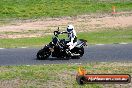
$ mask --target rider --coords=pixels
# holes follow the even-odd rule
[[[69,47],[70,50],[74,48],[77,44],[77,37],[75,29],[74,31],[74,26],[72,25],[68,25],[67,30],[69,41],[70,42],[66,44],[70,46]]]
[[[69,48],[70,50],[74,48],[77,44],[77,37],[75,29],[74,31],[74,26],[72,25],[68,25],[67,28],[67,32],[61,32],[63,33],[67,33],[68,35],[69,40],[67,44],[68,46],[69,44]]]

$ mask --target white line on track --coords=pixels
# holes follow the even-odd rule
[[[25,66],[29,66],[31,65],[27,65]]]
[[[4,48],[0,48],[1,49],[6,49]]]
[[[26,47],[19,47],[22,48],[28,48]]]
[[[103,44],[95,44],[98,45],[105,45]]]
[[[83,63],[73,63],[71,64],[81,65]]]
[[[129,44],[127,43],[119,43],[122,44]]]
[[[117,43],[120,44],[124,44],[124,45],[129,43],[125,43],[123,42],[121,43]],[[94,45],[100,45],[98,46],[104,45],[106,44],[96,44]],[[19,47],[22,48],[29,48],[27,47]],[[4,48],[0,48],[1,49],[6,49]],[[86,47],[88,47],[87,45]]]

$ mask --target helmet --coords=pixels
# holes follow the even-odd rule
[[[72,25],[68,25],[67,30],[67,32],[71,33],[74,29],[74,26]]]

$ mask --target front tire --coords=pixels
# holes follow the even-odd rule
[[[46,59],[50,56],[51,52],[47,49],[42,49],[38,51],[37,55],[37,59],[41,60],[45,60]]]

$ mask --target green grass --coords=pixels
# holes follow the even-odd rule
[[[104,86],[101,84],[90,84],[81,86],[77,84],[76,80],[75,78],[78,71],[78,67],[81,65],[73,64],[56,64],[52,65],[34,65],[28,66],[24,65],[18,66],[0,66],[0,87],[3,88],[7,87],[7,86],[11,88],[47,88],[47,87],[50,88],[101,88]],[[130,63],[125,63],[109,62],[102,63],[104,62],[92,62],[90,63],[86,63],[82,65],[81,66],[85,68],[87,70],[88,74],[128,74],[132,75],[132,64]],[[122,85],[118,84],[104,84],[106,88],[106,86],[111,88],[120,87],[125,88],[123,87],[128,88],[129,84]]]
[[[132,28],[122,30],[122,28],[120,31],[120,27],[119,29],[114,29],[110,30],[112,29],[103,31],[95,32],[85,33],[81,33],[77,36],[80,38],[86,39],[88,42],[88,43],[93,44],[102,43],[106,44],[119,43],[124,42],[128,43],[132,43]]]
[[[111,29],[103,31],[96,32],[92,32],[78,33],[78,39],[86,39],[88,42],[88,44],[97,44],[102,43],[107,44],[120,43],[124,42],[128,43],[132,43],[132,29],[130,28],[126,28],[124,29]],[[49,35],[41,37],[30,38],[26,38],[10,39],[11,38],[7,39],[0,39],[0,47],[7,48],[23,47],[26,46],[30,47],[34,47],[39,46],[39,47],[45,45],[43,44],[48,44],[51,40],[52,39],[52,35]],[[62,34],[60,38],[66,38],[66,35],[63,36]]]
[[[0,19],[11,18],[15,18],[19,19],[20,18],[24,19],[31,18],[50,17],[70,16],[74,16],[79,14],[92,13],[99,13],[108,12],[112,12],[111,9],[113,5],[117,7],[117,11],[128,11],[132,10],[132,1],[130,0],[103,0],[105,1],[99,0],[0,0]]]
[[[16,48],[14,47],[27,46],[33,47],[34,46],[39,46],[47,43],[52,39],[51,36],[44,36],[46,37],[32,38],[27,38],[13,39],[0,39],[0,46],[3,47],[10,48],[11,47]]]

